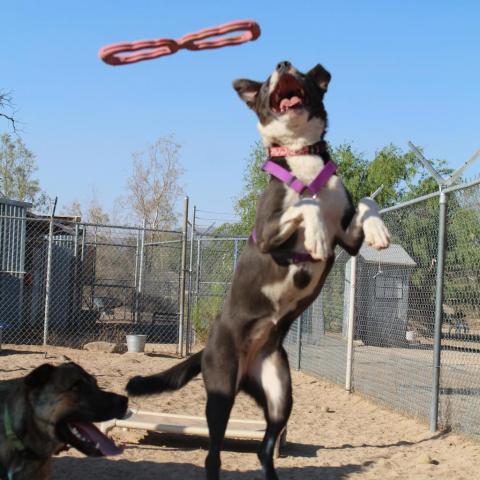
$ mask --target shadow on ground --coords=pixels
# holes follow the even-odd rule
[[[442,438],[449,434],[451,430],[449,427],[437,433],[419,440],[413,441],[399,441],[394,443],[376,444],[365,444],[365,443],[357,445],[348,444],[344,444],[339,446],[331,447],[326,447],[322,446],[318,449],[333,450],[351,449],[366,448],[379,448],[379,449],[395,447],[407,447]]]
[[[17,350],[6,348],[1,348],[0,351],[0,356],[19,355],[35,354],[36,355],[45,355],[45,353],[41,351],[18,350]]]
[[[153,432],[149,432],[141,439],[132,444],[126,443],[124,445],[126,449],[134,448],[138,448],[138,445],[142,445],[144,449],[150,445],[155,450],[159,447],[171,448],[182,450],[196,450],[200,448],[206,451],[208,448],[208,438],[191,436],[178,436],[169,434]],[[319,445],[288,442],[286,447],[282,449],[281,456],[309,458],[315,458],[317,455],[317,451],[323,447]],[[225,439],[222,449],[224,451],[245,453],[244,452],[256,453],[260,446],[260,441]]]
[[[92,458],[80,458],[64,457],[54,460],[52,479],[61,480],[84,480],[89,477],[99,480],[114,478],[116,480],[130,480],[138,478],[144,480],[156,480],[201,479],[205,478],[204,468],[192,464],[170,463],[159,463],[148,461],[141,461],[115,460]],[[351,474],[359,472],[364,468],[362,465],[348,464],[349,465],[316,467],[312,466],[285,468],[277,468],[278,473],[281,479],[315,480],[347,480]],[[222,471],[222,480],[254,480],[263,478],[259,469],[245,472],[229,471]]]

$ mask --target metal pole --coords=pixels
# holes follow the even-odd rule
[[[235,239],[234,242],[234,252],[233,265],[233,270],[235,270],[237,265],[238,255],[238,239]]]
[[[296,370],[300,371],[301,367],[301,350],[302,338],[301,340],[302,335],[303,313],[302,313],[298,319],[297,332],[297,342],[296,363]]]
[[[52,259],[52,255],[54,218],[56,208],[57,200],[56,196],[51,210],[49,228],[48,245],[47,260],[46,283],[45,299],[44,322],[44,327],[43,344],[45,347],[48,343],[49,315],[50,303],[51,271]]]
[[[353,354],[353,346],[355,327],[355,309],[357,266],[357,257],[353,256],[351,259],[350,285],[349,300],[348,323],[347,344],[346,378],[345,383],[345,389],[350,393],[352,389]]]
[[[347,340],[346,378],[345,379],[345,389],[350,393],[352,389],[353,356],[353,347],[355,328],[355,309],[357,278],[357,256],[352,256],[351,259],[350,285],[349,300],[348,323]],[[382,183],[370,196],[370,198],[375,199],[382,191],[384,187]]]
[[[187,324],[186,345],[186,355],[190,355],[191,351],[192,337],[191,307],[192,302],[193,270],[194,236],[195,232],[196,216],[196,205],[193,208],[193,216],[191,228],[190,243],[190,252],[189,265],[188,300]]]
[[[136,240],[135,259],[134,282],[134,296],[132,308],[134,309],[133,313],[134,319],[134,323],[138,323],[138,270],[139,256],[140,234],[140,229],[137,230]]]
[[[74,248],[74,257],[77,258],[78,256],[78,243],[79,229],[79,225],[77,222],[75,225]]]
[[[82,232],[82,238],[81,257],[81,262],[85,261],[84,260],[85,251],[86,237],[86,225],[83,225]]]
[[[188,209],[189,199],[186,195],[184,202],[184,212],[182,236],[181,266],[180,277],[180,302],[179,309],[178,350],[179,356],[184,357],[184,339],[185,303],[186,273],[187,240],[188,218]]]
[[[74,287],[73,296],[73,304],[70,309],[70,317],[73,321],[73,317],[80,309],[78,305],[80,296],[78,291],[79,287],[79,281],[78,277],[79,267],[79,260],[78,256],[79,246],[79,225],[77,222],[75,225],[74,248],[74,262],[73,283]]]
[[[197,252],[196,273],[196,285],[195,289],[196,297],[196,303],[198,302],[200,285],[200,275],[201,269],[200,271],[201,263],[201,238],[199,237],[197,241]]]
[[[146,219],[144,219],[142,228],[140,236],[139,263],[138,283],[137,292],[136,315],[136,323],[142,322],[141,321],[142,316],[141,313],[142,306],[141,301],[141,296],[143,285],[144,254],[145,235],[146,223]]]
[[[438,423],[439,393],[439,388],[441,364],[441,341],[443,313],[443,290],[446,230],[447,196],[441,189],[439,201],[439,219],[438,242],[436,282],[435,305],[434,341],[433,352],[433,384],[432,399],[430,417],[430,431],[433,432],[437,431]]]

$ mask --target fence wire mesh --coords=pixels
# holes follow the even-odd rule
[[[123,343],[127,333],[147,334],[148,342],[167,352],[179,352],[179,342],[187,341],[187,352],[206,341],[211,324],[221,310],[246,238],[192,236],[187,243],[186,318],[180,319],[182,233],[78,223],[58,218],[53,221],[28,215],[21,205],[3,205],[0,201],[0,321],[4,343],[61,345],[78,348],[95,339]],[[345,384],[350,298],[354,299],[353,389],[402,412],[428,419],[432,403],[433,355],[439,220],[439,198],[429,197],[385,210],[383,217],[392,234],[392,245],[381,253],[364,245],[356,259],[356,289],[351,293],[351,258],[340,249],[336,253],[336,262],[319,297],[293,324],[285,340],[291,366],[340,384]],[[439,424],[480,436],[480,181],[447,193],[446,251],[443,293]]]
[[[433,391],[433,354],[439,219],[439,197],[433,196],[399,208],[387,209],[383,217],[392,235],[392,246],[380,253],[364,245],[357,257],[354,320],[353,363],[353,389],[397,410],[427,420],[431,412]],[[441,367],[439,399],[439,424],[469,434],[480,435],[480,182],[473,184],[448,193],[446,250],[442,312]],[[308,373],[327,378],[344,385],[346,373],[348,314],[350,298],[351,261],[340,254],[320,296],[292,327],[285,343],[292,365]]]
[[[434,198],[424,202],[386,213],[383,218],[392,235],[392,246],[383,253],[363,246],[357,261],[357,287],[355,297],[355,339],[353,371],[353,385],[356,390],[371,396],[390,406],[419,417],[428,418],[432,396],[432,354],[435,302],[435,282],[437,249],[438,199]]]
[[[230,288],[234,270],[247,239],[243,237],[235,238],[229,238],[200,236],[193,240],[190,289],[188,293],[190,318],[189,323],[192,329],[190,336],[192,342],[203,342],[207,339],[210,326],[222,309],[223,303]]]
[[[346,253],[338,249],[336,253],[336,261],[319,296],[313,303],[294,323],[286,338],[284,343],[290,358],[291,365],[308,373],[327,378],[333,382],[340,383],[344,382],[346,367],[346,351],[347,347],[344,328],[344,307],[345,275],[346,262],[349,258]]]
[[[480,218],[480,187],[477,185],[448,195],[446,252],[444,283],[444,319],[442,331],[442,359],[440,383],[440,423],[471,434],[480,435]]]
[[[43,344],[73,347],[81,347],[91,341],[105,341],[124,344],[126,334],[147,334],[149,342],[159,344],[166,350],[175,351],[178,338],[179,319],[178,312],[181,237],[179,233],[75,223],[59,218],[14,217],[3,215],[0,219],[1,272],[0,277],[0,321],[4,343],[27,344]]]

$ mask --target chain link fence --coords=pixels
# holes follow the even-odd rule
[[[383,217],[392,234],[392,245],[381,253],[364,245],[355,260],[340,249],[336,250],[336,262],[319,297],[294,323],[284,342],[292,367],[343,384],[390,407],[422,419],[428,419],[436,402],[434,372],[440,370],[438,400],[440,424],[471,434],[480,434],[480,181],[445,189],[447,202],[444,283],[441,292],[441,361],[439,370],[434,368],[436,302],[439,292],[437,279],[439,219],[439,194],[435,193],[383,210]],[[95,339],[124,344],[126,333],[146,334],[148,343],[165,352],[180,353],[200,347],[207,339],[210,326],[222,308],[241,251],[248,239],[193,235],[187,240],[183,233],[82,223],[60,218],[42,218],[27,213],[27,206],[18,202],[0,201],[0,321],[4,343],[61,345],[78,348]],[[185,316],[180,313],[181,295],[185,298]],[[186,276],[185,291],[181,287],[182,272]],[[186,263],[182,266],[182,251],[186,252]]]
[[[189,302],[189,323],[191,327],[190,339],[192,343],[205,342],[211,325],[221,310],[226,296],[230,288],[234,270],[241,252],[247,241],[246,237],[231,238],[225,237],[197,236],[193,241],[191,268],[191,279],[189,283],[190,287],[187,293]]]
[[[126,334],[146,334],[149,342],[166,351],[176,352],[179,326],[179,298],[180,254],[182,241],[180,232],[167,232],[145,229],[99,225],[75,222],[60,217],[44,218],[27,213],[25,208],[17,204],[15,210],[4,200],[0,212],[0,322],[4,343],[21,344],[44,344],[79,348],[92,341],[124,343]]]
[[[342,333],[343,329],[343,318],[345,295],[345,270],[347,261],[350,257],[342,250],[338,249],[335,253],[336,261],[319,296],[307,310],[295,321],[286,338],[284,344],[289,355],[291,366],[304,372],[326,378],[336,383],[342,383],[345,377],[346,361],[346,343]]]
[[[344,385],[348,376],[348,329],[350,300],[354,298],[351,389],[366,395],[389,407],[425,420],[431,419],[436,398],[434,383],[435,301],[439,292],[437,278],[439,219],[439,194],[433,194],[387,209],[381,213],[392,235],[392,244],[387,250],[379,252],[364,245],[355,261],[356,282],[351,293],[352,260],[337,252],[337,261],[318,299],[295,323],[285,341],[292,365],[308,373],[326,378]],[[447,209],[444,281],[441,306],[440,383],[438,393],[439,425],[475,435],[480,433],[480,180],[469,184],[446,189]]]

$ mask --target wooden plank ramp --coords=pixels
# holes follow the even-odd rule
[[[208,425],[205,417],[145,411],[141,410],[129,410],[123,419],[115,419],[101,423],[99,427],[102,432],[106,434],[115,427],[131,429],[139,429],[158,432],[185,435],[192,435],[205,437],[209,437]],[[262,440],[265,433],[266,425],[264,421],[235,419],[230,418],[224,438],[254,440]],[[280,437],[276,450],[276,456],[280,455],[280,448],[286,444],[286,428]]]

